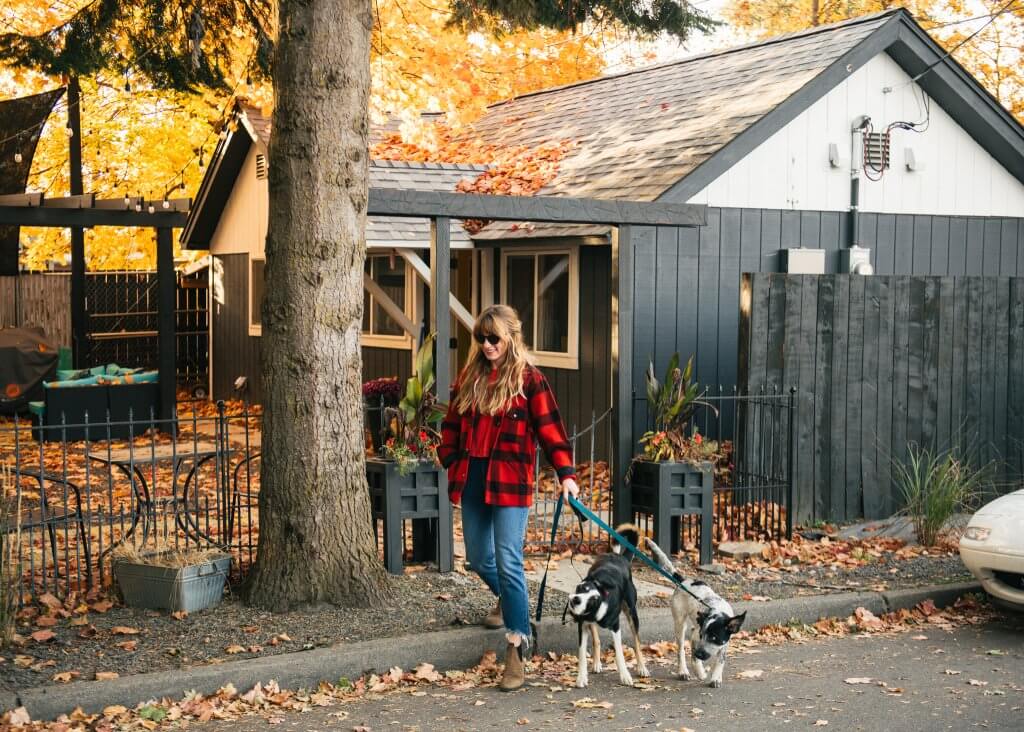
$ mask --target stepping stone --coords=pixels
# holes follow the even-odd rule
[[[753,541],[743,541],[739,542],[725,542],[718,545],[718,553],[726,557],[741,560],[749,558],[752,556],[760,556],[766,545],[762,543]]]

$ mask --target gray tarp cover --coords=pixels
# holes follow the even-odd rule
[[[42,400],[42,379],[53,379],[59,355],[57,347],[46,338],[42,328],[23,327],[0,329],[0,413],[8,413],[25,408],[29,400]]]

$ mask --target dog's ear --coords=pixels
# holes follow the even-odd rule
[[[602,582],[596,579],[592,579],[591,581],[594,587],[599,593],[603,597],[607,597],[609,592],[608,588],[604,586]]]
[[[731,618],[728,622],[726,626],[730,634],[734,634],[739,631],[745,619],[746,611],[740,614]]]
[[[703,627],[707,620],[709,616],[709,610],[702,610],[697,613],[696,618],[699,626]]]

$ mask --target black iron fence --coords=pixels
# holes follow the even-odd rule
[[[762,389],[752,394],[734,389],[705,393],[701,400],[709,405],[698,409],[687,425],[686,434],[690,439],[692,452],[713,464],[714,482],[712,544],[741,540],[768,540],[791,537],[793,524],[793,466],[795,390]],[[700,515],[681,516],[681,547],[694,552],[699,545]],[[653,429],[654,416],[650,414],[645,397],[635,397],[634,402],[634,424],[640,426],[636,439],[640,439],[645,431]],[[642,529],[649,531],[649,517],[638,517]]]
[[[216,547],[233,554],[233,576],[241,576],[254,560],[258,535],[258,507],[260,444],[259,417],[245,410],[230,414],[223,403],[184,403],[173,421],[130,415],[128,421],[92,420],[88,414],[82,423],[39,427],[24,419],[0,422],[0,462],[4,467],[0,531],[5,577],[13,582],[21,599],[47,591],[59,597],[105,587],[111,580],[112,559],[121,551],[139,552]],[[67,439],[76,433],[85,439]]]

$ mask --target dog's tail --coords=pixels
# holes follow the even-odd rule
[[[616,532],[628,541],[633,546],[639,548],[640,532],[639,528],[633,524],[626,523],[616,527]],[[614,553],[623,554],[626,548],[613,538],[611,542],[611,548]]]
[[[681,580],[682,576],[675,567],[671,560],[652,538],[646,538],[646,544],[654,557],[663,568],[677,578]]]

